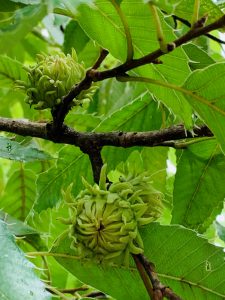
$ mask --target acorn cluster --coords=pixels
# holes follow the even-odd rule
[[[85,76],[85,69],[83,65],[78,62],[77,56],[74,48],[71,55],[69,54],[60,53],[56,55],[47,55],[41,54],[37,55],[37,64],[31,67],[23,67],[27,70],[28,82],[21,81],[17,81],[17,87],[24,90],[27,94],[25,102],[36,109],[40,110],[48,108],[52,109],[61,103],[63,96],[67,95],[71,88],[82,80]],[[81,104],[88,99],[90,99],[95,88],[91,87],[90,89],[82,91],[77,98],[73,100],[72,106]]]
[[[73,239],[72,246],[81,257],[91,258],[100,263],[116,263],[128,266],[129,262],[130,254],[138,254],[143,252],[143,243],[139,232],[139,228],[157,219],[161,215],[162,209],[162,194],[154,190],[150,186],[150,181],[148,176],[144,173],[136,177],[130,176],[121,178],[120,181],[110,184],[106,183],[106,165],[101,170],[101,176],[99,184],[90,185],[87,181],[83,179],[85,189],[74,199],[68,190],[65,197],[69,203],[71,213],[70,222],[70,236]]]

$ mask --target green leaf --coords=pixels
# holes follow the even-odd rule
[[[216,230],[218,235],[221,240],[225,242],[225,227],[218,222],[214,223],[216,224]]]
[[[22,238],[36,249],[39,250],[46,250],[46,247],[40,235],[40,232],[31,227],[23,222],[10,216],[9,214],[2,211],[0,211],[0,220],[6,222],[9,231],[14,235],[18,237],[22,237]]]
[[[199,115],[209,127],[215,135],[224,152],[225,150],[225,94],[223,84],[224,84],[225,68],[225,63],[218,63],[210,66],[204,69],[194,71],[188,78],[184,84],[183,88],[193,92],[189,94],[184,94],[193,108]]]
[[[164,0],[155,0],[156,3],[161,9],[166,10],[167,13],[172,13],[187,20],[191,21],[192,19],[194,7],[194,1],[196,0],[184,0],[180,1],[176,0],[172,0],[168,1]],[[214,3],[216,1],[206,0],[201,0],[200,12],[199,13],[200,17],[207,15],[208,19],[208,23],[214,21],[223,15],[223,13],[219,6]]]
[[[23,65],[18,61],[4,55],[0,55],[0,86],[6,87],[7,83],[9,83],[11,87],[12,83],[16,80],[20,80],[25,81],[27,80],[27,74],[25,70],[23,69]],[[3,83],[1,82],[2,80],[3,82]]]
[[[225,178],[224,167],[225,169],[225,158],[215,140],[208,140],[188,146],[185,150],[179,151],[179,158],[177,166],[177,171],[174,184],[174,194],[172,218],[172,223],[176,224],[180,224],[190,228],[196,229],[200,232],[204,232],[207,228],[215,219],[216,215],[220,213],[223,207],[223,203],[225,196],[225,191],[223,185]]]
[[[20,3],[16,3],[13,1],[8,0],[6,1],[1,1],[0,4],[0,13],[5,12],[12,12],[20,8],[24,7],[24,5]]]
[[[33,147],[34,146],[23,146],[17,142],[11,140],[11,139],[1,136],[0,137],[0,157],[18,161],[28,162],[37,160],[42,161],[52,159],[50,155],[43,151]]]
[[[37,180],[37,197],[34,208],[38,213],[50,207],[51,208],[56,206],[56,204],[60,202],[62,198],[61,191],[62,189],[67,187],[73,181],[73,189],[72,191],[75,196],[83,186],[81,178],[83,175],[88,181],[91,177],[91,172],[90,163],[88,157],[82,153],[79,149],[70,146],[66,146],[59,152],[59,156],[57,166],[50,169],[46,172],[40,174]]]
[[[183,48],[188,56],[190,60],[189,65],[192,70],[201,69],[202,69],[210,65],[215,63],[215,61],[204,51],[199,47],[195,45],[190,43],[190,44],[183,45]]]
[[[16,236],[21,237],[29,235],[35,235],[39,234],[38,231],[31,227],[25,224],[21,221],[12,217],[8,214],[2,211],[0,211],[0,219],[6,223],[8,224],[8,229],[12,234]]]
[[[161,113],[157,106],[157,105],[152,96],[147,92],[145,92],[132,101],[105,118],[95,129],[94,131],[99,132],[115,131],[119,130],[124,131],[146,131],[155,129],[159,129],[161,125]]]
[[[44,288],[44,284],[39,280],[32,270],[33,266],[29,261],[25,259],[24,255],[14,242],[13,235],[9,231],[7,227],[6,223],[0,220],[0,234],[1,238],[0,249],[1,253],[0,268],[0,298],[2,299],[13,300],[17,299],[18,300],[44,300],[51,299],[50,295],[46,292]]]
[[[8,180],[5,188],[4,195],[1,200],[1,206],[4,210],[6,212],[10,214],[14,217],[24,221],[28,214],[35,200],[36,190],[35,179],[36,181],[36,176],[34,172],[28,169],[25,169],[22,164],[19,169],[12,168],[12,173]]]
[[[76,2],[75,2],[72,0],[63,0],[58,2],[54,10],[54,12],[60,14],[71,17],[72,18],[76,16],[77,12],[77,8],[78,8],[80,4],[91,5],[93,1],[94,0],[76,0]]]
[[[82,29],[76,21],[72,20],[67,24],[67,25],[64,32],[64,43],[63,45],[65,54],[70,53],[71,53],[72,48],[74,48],[78,54],[82,51],[87,44],[89,40],[89,38]]]
[[[42,1],[43,3],[43,0],[10,0],[16,3],[22,3],[26,5],[36,5],[41,4]]]
[[[160,279],[165,285],[170,287],[185,300],[196,299],[200,299],[221,300],[225,298],[224,283],[225,278],[224,271],[225,263],[223,250],[208,243],[206,239],[197,236],[195,232],[178,226],[162,226],[157,223],[153,223],[142,228],[141,233],[144,243],[145,255],[150,261],[154,263]],[[128,269],[115,265],[113,267],[107,266],[96,265],[92,262],[87,260],[81,260],[76,255],[75,251],[70,248],[71,241],[67,237],[57,242],[50,253],[57,253],[56,260],[64,266],[65,268],[84,282],[93,286],[117,299],[129,299],[133,300],[140,299],[149,299],[143,284],[133,263]],[[60,258],[60,254],[65,256]],[[66,254],[69,257],[65,258]]]
[[[121,21],[115,10],[111,4],[102,0],[98,0],[90,7],[83,5],[79,8],[79,14],[77,18],[81,26],[88,36],[95,41],[102,47],[109,50],[112,55],[121,61],[126,61],[126,38]],[[120,6],[127,20],[131,33],[134,49],[134,57],[137,58],[147,54],[159,48],[158,42],[156,36],[154,21],[150,11],[147,6],[143,4],[141,0],[134,2],[124,0]],[[187,57],[182,48],[177,48],[176,50],[162,57],[163,64],[157,65],[151,64],[134,71],[139,75],[177,84],[182,84],[190,72],[187,62]],[[166,91],[162,88],[148,85],[147,88],[153,93],[157,100],[161,101],[176,115],[183,119],[188,128],[192,125],[191,115],[192,111],[191,108],[183,96],[174,91]],[[169,41],[173,41],[176,37],[171,28],[165,22],[161,14],[161,20],[165,35]]]
[[[0,37],[1,41],[0,48],[1,53],[6,53],[15,46],[15,44],[20,42],[33,28],[35,26],[42,20],[47,13],[47,6],[43,3],[36,5],[30,5],[16,11],[13,16],[13,20],[8,24],[3,24],[0,28]]]

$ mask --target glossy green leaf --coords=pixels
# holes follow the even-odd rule
[[[225,63],[218,63],[210,66],[206,68],[201,70],[197,70],[190,75],[184,84],[184,88],[193,92],[185,95],[188,100],[190,104],[193,108],[199,115],[209,127],[215,135],[224,152],[225,150],[225,94],[223,86],[225,73]]]
[[[185,150],[180,150],[176,176],[175,177],[174,188],[173,211],[172,223],[176,224],[180,224],[190,228],[196,229],[200,232],[204,232],[207,228],[215,219],[216,215],[220,213],[223,207],[223,203],[225,196],[225,191],[223,185],[225,178],[224,167],[225,169],[225,158],[215,140],[208,140],[188,146]]]
[[[2,136],[0,136],[0,157],[1,157],[13,160],[26,162],[38,160],[41,161],[52,159],[50,155],[43,151],[33,147],[34,146],[22,146],[21,144],[10,139]]]
[[[2,299],[13,300],[17,299],[18,300],[44,300],[51,299],[50,295],[46,292],[44,288],[44,284],[39,280],[32,270],[33,266],[24,256],[22,252],[15,243],[13,236],[8,229],[6,223],[0,220],[0,234],[1,238],[0,249],[1,253],[0,268],[0,298]]]
[[[7,182],[5,189],[4,194],[1,200],[1,208],[3,208],[5,212],[9,213],[11,215],[16,218],[24,221],[30,210],[35,200],[36,192],[36,184],[35,186],[36,177],[35,173],[29,169],[25,169],[22,163],[19,169],[13,168],[13,171]]]
[[[160,279],[165,285],[170,287],[185,300],[197,300],[201,299],[220,300],[224,299],[225,295],[224,286],[224,271],[225,263],[223,250],[208,243],[207,240],[197,236],[195,232],[179,226],[162,226],[157,223],[153,223],[141,229],[141,234],[144,242],[145,254],[150,261],[154,262]],[[112,266],[106,266],[96,265],[92,262],[87,260],[81,260],[76,255],[75,251],[70,248],[71,241],[67,237],[57,243],[50,252],[57,253],[57,261],[61,263],[65,268],[84,282],[92,285],[117,299],[129,299],[133,300],[140,299],[150,299],[145,291],[137,271],[132,261],[129,269],[123,268],[116,265]],[[67,258],[60,257],[59,253],[68,255]]]

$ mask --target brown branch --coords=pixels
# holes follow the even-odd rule
[[[166,286],[161,283],[155,270],[155,265],[148,261],[148,259],[142,254],[137,254],[136,257],[144,268],[151,282],[153,289],[153,293],[152,300],[162,300],[165,296],[167,299],[174,300],[182,300],[179,296],[174,293],[170,288]]]
[[[148,293],[150,297],[150,299],[153,299],[154,296],[153,291],[152,285],[150,280],[149,279],[148,275],[147,275],[142,263],[140,261],[138,255],[134,255],[134,253],[132,256],[136,265],[136,267],[143,282]]]
[[[101,155],[101,149],[103,148],[96,146],[94,146],[92,142],[88,143],[88,139],[86,144],[85,142],[85,145],[80,146],[81,151],[89,155],[89,158],[91,163],[93,174],[94,182],[98,184],[100,179],[100,175],[103,164],[103,161]]]
[[[60,136],[55,137],[54,132],[52,129],[52,124],[48,123],[44,123],[32,122],[25,120],[5,118],[0,118],[0,131],[3,131],[13,133],[24,136],[28,136],[40,138],[51,141],[55,143],[60,143],[73,145],[89,151],[88,148],[93,149],[101,150],[102,147],[107,146],[121,147],[126,148],[136,146],[144,146],[148,147],[161,146],[165,146],[165,142],[170,142],[189,138],[212,137],[213,135],[207,126],[195,127],[194,126],[193,131],[186,131],[183,125],[176,125],[165,129],[145,132],[98,132],[85,132],[85,133],[74,131],[71,127],[64,126]],[[167,146],[173,146],[173,143],[172,143]]]

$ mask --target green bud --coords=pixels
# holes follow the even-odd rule
[[[28,82],[17,81],[18,88],[25,89],[27,96],[25,101],[31,106],[33,105],[35,109],[53,108],[60,104],[63,96],[67,95],[74,85],[78,84],[85,76],[85,67],[77,61],[77,56],[74,49],[72,51],[72,55],[66,55],[62,53],[52,56],[43,55],[41,54],[37,55],[37,64],[32,67],[24,67],[28,74]],[[86,99],[91,99],[96,87],[91,87],[90,89],[82,91],[80,95],[72,101],[72,106],[85,104],[87,103]]]

